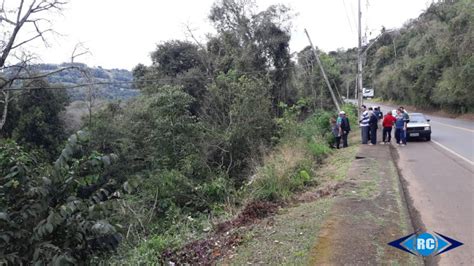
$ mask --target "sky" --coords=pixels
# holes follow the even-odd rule
[[[60,34],[48,37],[49,48],[37,44],[31,48],[42,63],[57,63],[68,62],[76,44],[80,43],[91,52],[75,60],[93,66],[100,66],[104,68],[120,68],[130,70],[139,63],[151,65],[150,54],[158,44],[173,39],[192,40],[186,30],[188,25],[200,42],[205,42],[207,33],[214,33],[208,17],[209,11],[215,0],[71,0],[60,16],[57,15],[51,18],[54,30]],[[292,20],[292,38],[290,44],[291,52],[299,51],[309,44],[303,29],[308,30],[314,45],[327,52],[341,48],[345,49],[357,46],[357,0],[255,0],[260,11],[273,4],[284,4],[289,6],[295,16]],[[407,20],[418,17],[434,0],[362,0],[362,33],[369,39],[375,38],[379,33],[383,25],[388,29],[401,27]]]

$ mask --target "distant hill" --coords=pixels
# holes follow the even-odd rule
[[[61,84],[65,86],[73,86],[81,84],[95,83],[101,83],[93,86],[95,97],[99,99],[110,100],[127,99],[135,96],[139,94],[139,90],[133,89],[132,85],[133,77],[130,71],[123,69],[105,69],[101,67],[88,67],[87,65],[80,63],[64,63],[62,64],[39,64],[32,66],[32,69],[41,73],[53,71],[71,66],[75,66],[80,67],[86,70],[89,76],[89,79],[82,73],[77,70],[69,70],[63,71],[48,77],[48,81],[52,84]],[[68,89],[71,101],[82,100],[86,100],[88,93],[88,87],[80,87],[78,88]]]

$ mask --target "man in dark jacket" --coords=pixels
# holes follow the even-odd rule
[[[378,119],[376,114],[372,112],[369,118],[369,125],[370,137],[370,141],[369,145],[376,145],[377,137]]]
[[[378,120],[379,120],[383,119],[383,113],[381,112],[380,107],[375,107],[374,109],[374,113],[376,116]]]
[[[351,129],[350,126],[349,120],[346,115],[344,111],[341,111],[339,114],[341,119],[340,128],[341,137],[343,142],[343,148],[344,148],[348,147],[348,143],[347,138],[348,140],[348,135]]]

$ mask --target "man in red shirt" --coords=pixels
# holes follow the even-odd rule
[[[392,114],[392,112],[388,111],[390,112],[387,112],[383,119],[382,123],[383,129],[383,140],[382,144],[389,144],[391,140],[391,134],[392,128],[396,120],[396,119]]]

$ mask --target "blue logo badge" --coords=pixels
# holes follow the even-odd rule
[[[418,235],[414,233],[401,238],[391,242],[387,244],[399,249],[412,254],[426,257],[434,254],[436,256],[455,248],[456,248],[464,244],[463,243],[448,237],[436,232],[432,234],[426,232]]]

